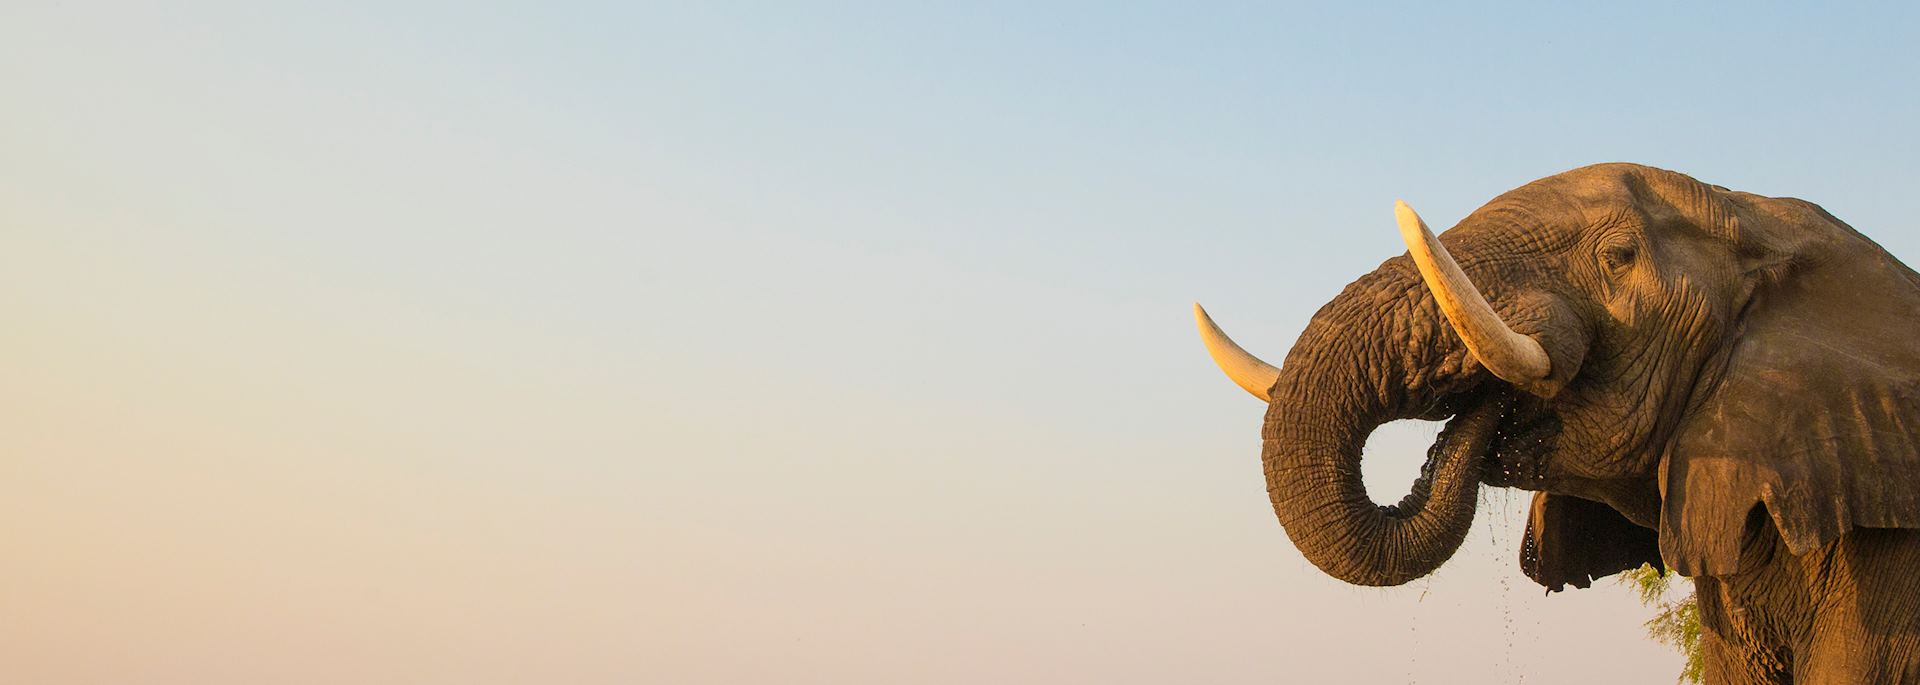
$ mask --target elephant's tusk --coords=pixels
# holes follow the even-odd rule
[[[1217,325],[1199,304],[1194,303],[1194,314],[1200,335],[1212,359],[1231,380],[1250,393],[1264,401],[1271,401],[1269,391],[1278,378],[1279,370],[1256,357],[1231,340]]]
[[[1528,384],[1546,377],[1551,368],[1551,361],[1539,342],[1508,327],[1464,273],[1445,248],[1405,201],[1397,201],[1395,209],[1400,231],[1411,256],[1442,311],[1473,355],[1490,371],[1502,379],[1515,384]]]

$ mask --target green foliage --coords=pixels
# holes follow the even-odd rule
[[[1634,589],[1644,604],[1656,610],[1657,614],[1645,624],[1650,637],[1674,647],[1687,658],[1678,680],[1682,683],[1701,683],[1703,679],[1703,664],[1700,643],[1701,628],[1697,602],[1689,580],[1670,573],[1661,573],[1648,564],[1621,574],[1621,582]],[[1669,599],[1669,591],[1674,589],[1675,580],[1683,584],[1685,596],[1679,599]]]

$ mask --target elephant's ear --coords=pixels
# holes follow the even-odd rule
[[[1686,575],[1719,575],[1739,571],[1741,541],[1751,515],[1762,504],[1790,552],[1801,555],[1858,527],[1920,528],[1920,352],[1920,278],[1877,245],[1816,206],[1801,201],[1724,193],[1755,289],[1737,320],[1722,374],[1682,425],[1661,464],[1660,550],[1669,566]],[[1754,516],[1754,526],[1765,525],[1767,517]]]
[[[1650,563],[1663,570],[1655,531],[1635,524],[1606,504],[1571,496],[1535,492],[1521,549],[1521,568],[1526,575],[1552,592],[1563,590],[1568,583],[1580,589],[1590,587],[1592,580]]]

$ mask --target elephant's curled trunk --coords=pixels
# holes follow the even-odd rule
[[[1369,498],[1360,474],[1361,450],[1368,435],[1378,424],[1359,423],[1341,427],[1314,420],[1314,410],[1277,401],[1270,409],[1263,461],[1269,493],[1279,520],[1303,555],[1328,574],[1350,583],[1375,586],[1398,585],[1431,573],[1449,558],[1463,542],[1474,518],[1482,457],[1496,429],[1504,406],[1489,401],[1466,411],[1449,424],[1429,451],[1428,459],[1410,492],[1396,505],[1377,505]]]
[[[1303,555],[1328,574],[1357,585],[1398,585],[1432,572],[1455,552],[1472,524],[1484,454],[1498,427],[1505,404],[1473,390],[1481,376],[1408,264],[1391,262],[1353,285],[1319,312],[1286,359],[1273,385],[1265,426],[1262,459],[1270,497],[1279,520]],[[1435,443],[1410,493],[1396,505],[1379,506],[1369,498],[1361,476],[1361,456],[1366,440],[1377,427],[1394,419],[1443,415],[1456,408],[1458,413]]]

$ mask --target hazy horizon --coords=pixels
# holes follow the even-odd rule
[[[1296,553],[1270,511],[1257,463],[1261,406],[1219,375],[1200,348],[1188,309],[1197,299],[1252,352],[1278,361],[1314,310],[1353,279],[1401,252],[1391,202],[1404,197],[1438,230],[1525,181],[1598,161],[1641,161],[1735,189],[1816,201],[1911,264],[1920,256],[1904,193],[1920,184],[1912,8],[1773,7],[1762,13],[1660,5],[1355,7],[839,4],[819,7],[206,2],[183,7],[17,3],[0,10],[0,61],[9,100],[0,127],[0,287],[9,317],[0,338],[0,681],[15,683],[744,683],[1576,682],[1672,679],[1680,657],[1643,635],[1650,612],[1612,581],[1547,597],[1516,565],[1527,493],[1488,490],[1466,547],[1434,576],[1394,589],[1353,588],[1322,575]],[[1435,427],[1407,422],[1375,435],[1365,469],[1376,499],[1405,493]]]

